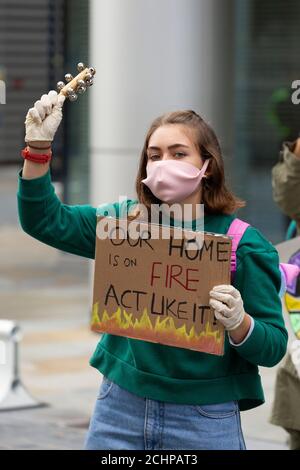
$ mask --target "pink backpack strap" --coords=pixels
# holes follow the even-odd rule
[[[236,253],[238,245],[245,231],[250,224],[243,221],[241,219],[235,218],[230,225],[227,234],[232,237],[231,269],[231,282],[233,282],[234,276],[236,269],[237,264],[236,257]],[[281,274],[281,285],[279,294],[280,298],[286,291],[290,292],[295,293],[296,285],[298,277],[300,274],[300,268],[296,265],[289,263],[279,263],[279,266]]]
[[[232,240],[231,266],[231,278],[233,281],[234,274],[236,270],[237,263],[236,258],[236,252],[240,241],[245,231],[250,224],[238,218],[235,218],[231,223],[227,232],[227,235],[233,237]]]

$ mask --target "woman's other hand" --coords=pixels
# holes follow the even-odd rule
[[[242,298],[239,291],[233,286],[229,284],[215,285],[209,293],[210,297],[209,305],[213,308],[216,319],[222,323],[227,331],[229,331],[231,337],[235,343],[241,342],[247,334],[251,325],[251,317],[245,312]]]

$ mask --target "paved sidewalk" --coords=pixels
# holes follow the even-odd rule
[[[15,411],[0,412],[0,449],[81,449],[94,404],[98,388],[102,379],[101,374],[88,365],[88,361],[100,337],[89,330],[89,320],[92,297],[92,288],[88,280],[94,262],[80,257],[66,254],[43,244],[24,233],[18,224],[16,202],[17,167],[0,170],[0,260],[0,317],[17,321],[21,327],[24,335],[21,345],[21,374],[25,385],[33,396],[40,401],[48,403],[47,407]],[[267,423],[273,396],[275,369],[261,368],[267,403],[257,409],[242,413],[242,422],[248,449],[286,449],[286,434],[282,429]]]

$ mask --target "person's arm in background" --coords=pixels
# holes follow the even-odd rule
[[[295,155],[299,158],[300,158],[300,136],[296,141],[295,147],[293,151]]]
[[[300,224],[300,137],[294,142],[284,142],[282,150],[280,153],[280,160],[272,169],[272,180],[273,198],[274,200],[285,214],[291,218],[296,220],[299,226]]]
[[[17,198],[19,219],[21,226],[26,233],[40,241],[61,250],[93,259],[95,255],[96,219],[96,209],[89,205],[67,205],[62,203],[56,194],[54,186],[51,182],[51,172],[49,163],[36,163],[25,159],[23,168],[18,172],[18,187]],[[25,123],[26,134],[25,139],[31,153],[49,153],[50,149],[42,150],[50,145],[62,118],[62,108],[64,97],[60,97],[53,89],[47,95],[43,95],[27,113]],[[33,149],[30,144],[41,149]]]

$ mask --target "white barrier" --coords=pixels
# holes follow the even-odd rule
[[[19,367],[19,344],[22,336],[20,328],[15,322],[8,320],[0,320],[0,411],[46,406],[46,404],[39,402],[33,398],[23,385],[20,378]]]

